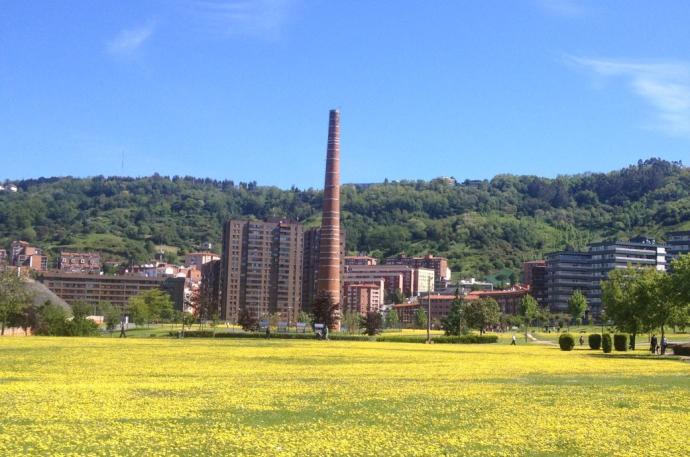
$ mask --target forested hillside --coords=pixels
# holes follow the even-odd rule
[[[650,159],[619,171],[603,174],[585,174],[548,179],[531,176],[499,175],[490,180],[452,184],[444,180],[391,182],[364,186],[347,185],[342,188],[343,223],[347,231],[347,249],[352,252],[365,251],[377,256],[386,256],[402,252],[413,254],[429,252],[449,257],[453,270],[478,276],[517,271],[521,262],[567,246],[580,247],[589,242],[605,238],[624,237],[644,232],[662,238],[666,230],[690,227],[690,169],[676,163]],[[89,249],[101,251],[107,259],[149,260],[159,245],[164,245],[172,255],[195,249],[201,242],[210,241],[219,246],[222,222],[231,217],[255,217],[286,216],[313,225],[319,224],[321,191],[265,187],[250,183],[154,175],[146,178],[99,177],[87,178],[41,178],[16,182],[19,193],[0,192],[0,243],[6,247],[12,239],[22,238],[55,252],[60,248]]]

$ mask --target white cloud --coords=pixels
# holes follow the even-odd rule
[[[535,0],[540,7],[550,13],[562,16],[575,17],[584,15],[586,11],[582,4],[575,0]]]
[[[129,29],[125,29],[118,33],[113,39],[106,43],[106,48],[111,54],[125,56],[131,55],[145,43],[152,35],[155,29],[155,23],[150,23],[140,27]]]
[[[680,136],[690,136],[690,63],[675,61],[649,62],[569,57],[567,61],[578,66],[583,67],[602,77],[622,79],[632,92],[646,101],[655,111],[655,120],[652,126],[669,134]]]
[[[290,17],[294,6],[295,0],[202,0],[194,2],[191,6],[198,17],[202,19],[206,28],[212,32],[223,34],[235,34],[252,35],[270,38],[274,38],[281,33],[283,27]]]

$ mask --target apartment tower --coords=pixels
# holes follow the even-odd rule
[[[340,134],[339,127],[340,114],[338,110],[331,110],[329,114],[329,123],[327,149],[327,154],[323,200],[322,221],[319,244],[319,266],[317,295],[326,295],[338,304],[337,313],[333,330],[339,330],[340,326],[339,318],[340,310],[340,276],[341,272],[340,251],[340,144],[339,138]]]

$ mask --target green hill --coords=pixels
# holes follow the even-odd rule
[[[402,252],[417,254],[429,252],[449,257],[453,270],[459,274],[481,276],[518,270],[521,262],[567,246],[580,247],[591,241],[646,233],[662,239],[665,231],[690,227],[690,168],[658,159],[651,159],[618,171],[567,176],[550,179],[531,176],[499,175],[490,180],[453,183],[446,180],[389,182],[367,185],[344,185],[342,191],[342,215],[347,234],[347,249],[352,252],[365,251],[377,256],[387,256]],[[301,190],[294,188],[286,190],[249,183],[154,175],[142,178],[112,177],[74,178],[70,177],[30,179],[17,182],[20,192],[0,192],[0,243],[7,246],[11,240],[22,238],[44,247],[54,254],[61,247],[97,250],[112,259],[148,260],[159,245],[179,247],[178,256],[207,240],[219,245],[223,221],[231,217],[252,217],[260,219],[273,216],[284,216],[317,226],[321,204],[321,192],[313,189]]]

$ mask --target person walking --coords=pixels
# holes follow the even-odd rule
[[[652,354],[656,354],[658,343],[658,341],[656,335],[652,335],[650,342],[650,351]]]
[[[511,345],[516,345],[516,336],[514,335],[512,335]]]
[[[580,335],[579,340],[580,347],[581,346],[585,345],[584,344],[584,339],[583,335]]]
[[[668,345],[668,342],[666,336],[664,335],[661,340],[661,355],[665,355],[666,350]]]

